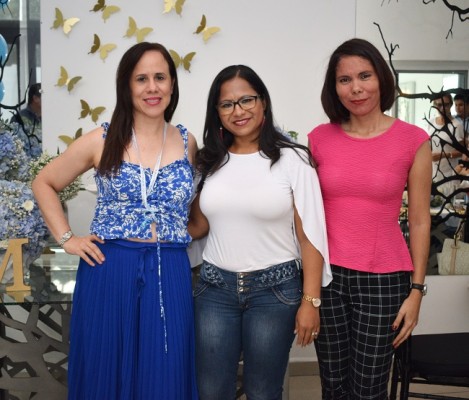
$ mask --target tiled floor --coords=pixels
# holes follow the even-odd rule
[[[290,363],[289,372],[290,377],[288,381],[284,383],[284,389],[288,390],[289,396],[284,395],[283,400],[321,400],[321,389],[317,363]],[[469,399],[469,388],[444,386],[424,385],[415,385],[411,384],[410,391],[418,393],[418,392],[432,394],[444,394],[465,399]],[[240,400],[247,400],[243,396]]]
[[[309,363],[294,363],[290,364],[289,371],[290,376],[289,380],[284,382],[284,389],[287,390],[289,395],[284,395],[282,400],[321,400],[321,389],[317,363]],[[469,399],[469,388],[444,386],[424,385],[411,385],[410,391],[431,394],[443,394],[464,399]],[[21,393],[14,393],[15,399],[22,400],[26,400],[30,398],[26,396],[24,398]],[[242,396],[239,400],[246,400],[246,396]],[[0,392],[0,399],[3,398]]]
[[[294,376],[290,377],[289,386],[289,396],[288,400],[321,400],[321,394],[319,377],[316,374],[311,376]],[[445,394],[449,396],[454,396],[466,399],[469,399],[469,388],[448,387],[441,386],[419,385],[411,385],[411,391],[416,392]]]
[[[288,385],[288,390],[289,396],[284,396],[283,400],[321,400],[321,394],[320,381],[318,375],[314,374],[315,375],[307,375],[291,376]],[[465,399],[469,399],[469,388],[446,387],[442,386],[416,385],[411,385],[411,391],[416,392],[445,394],[449,396],[453,396]],[[17,393],[18,397],[14,398],[27,400],[27,397],[22,397]],[[239,400],[246,400],[245,395]]]

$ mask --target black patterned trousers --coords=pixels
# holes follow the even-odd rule
[[[333,279],[330,285],[322,289],[322,304],[320,309],[321,321],[320,333],[315,343],[319,364],[322,387],[322,399],[327,400],[387,400],[387,388],[394,349],[392,343],[397,332],[392,329],[392,324],[402,303],[409,293],[410,272],[402,272],[379,274],[362,272],[332,265]]]

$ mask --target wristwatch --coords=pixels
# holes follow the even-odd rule
[[[424,297],[427,293],[427,285],[425,284],[421,284],[413,283],[410,285],[410,289],[415,289],[421,291],[421,292]]]
[[[62,248],[64,244],[64,243],[70,239],[73,235],[72,231],[70,230],[63,234],[61,238],[58,242],[58,243]]]
[[[305,294],[303,294],[302,299],[310,303],[316,308],[320,307],[321,303],[321,299],[320,298],[316,298]]]

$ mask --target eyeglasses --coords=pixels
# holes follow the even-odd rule
[[[256,106],[257,99],[262,97],[259,95],[250,95],[241,97],[238,101],[223,101],[216,106],[220,115],[227,115],[231,114],[234,110],[237,104],[241,109],[246,111],[252,109]]]

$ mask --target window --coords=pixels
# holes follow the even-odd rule
[[[468,76],[467,63],[447,63],[423,62],[403,67],[399,67],[400,63],[396,63],[397,78],[400,89],[405,93],[412,94],[438,92],[442,90],[461,88],[466,88]],[[394,112],[395,116],[405,121],[416,125],[426,130],[428,125],[424,118],[430,119],[435,116],[436,111],[431,107],[431,103],[428,98],[416,99],[408,99],[399,97],[396,102]],[[451,114],[455,114],[454,107]]]
[[[16,37],[20,35],[16,42],[4,71],[3,80],[5,88],[5,95],[2,103],[8,105],[15,105],[23,98],[29,83],[41,82],[40,47],[40,0],[18,0],[8,2],[8,4],[0,7],[0,31],[10,48]]]

